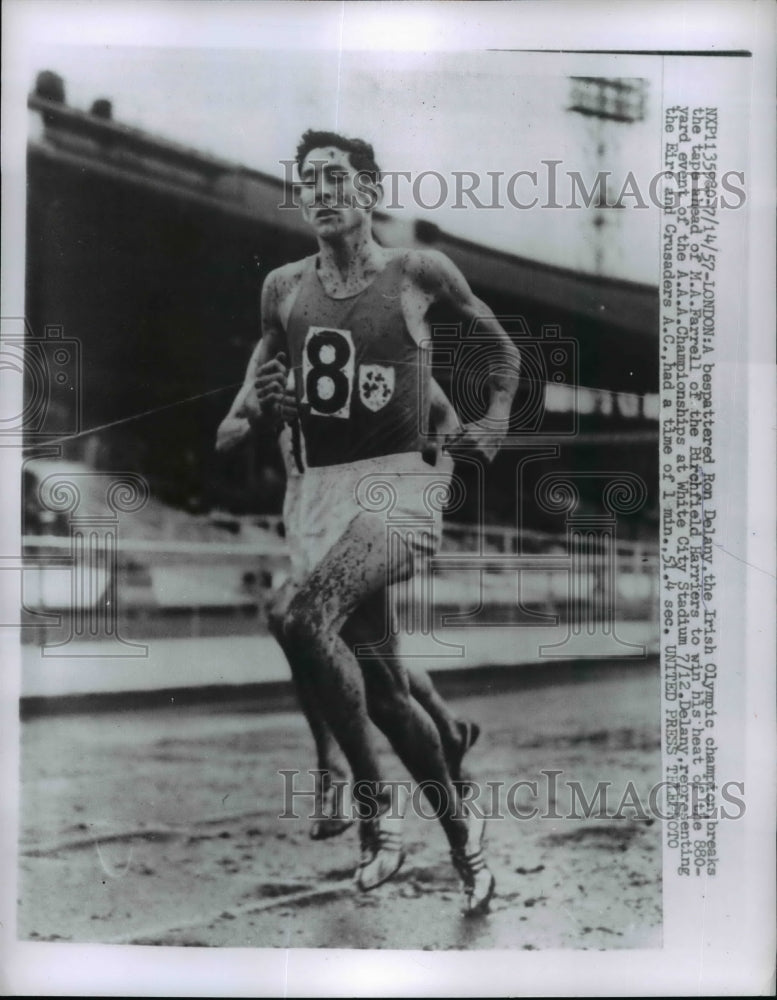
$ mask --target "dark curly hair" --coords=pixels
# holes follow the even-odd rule
[[[380,183],[380,169],[376,161],[372,145],[362,139],[354,138],[349,138],[335,132],[309,129],[302,136],[296,151],[296,164],[299,171],[305,159],[311,150],[328,146],[332,146],[347,153],[351,164],[353,168],[363,174],[374,183]]]

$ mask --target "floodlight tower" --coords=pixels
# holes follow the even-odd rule
[[[571,77],[569,111],[583,116],[587,141],[584,151],[591,174],[584,177],[587,189],[596,188],[590,218],[595,274],[607,273],[607,257],[617,261],[619,254],[619,227],[618,210],[626,206],[619,204],[619,197],[629,170],[619,163],[618,149],[623,133],[623,127],[643,120],[645,116],[647,81],[639,78]],[[612,171],[613,175],[599,181],[600,172]]]

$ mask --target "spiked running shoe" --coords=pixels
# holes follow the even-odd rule
[[[363,891],[369,891],[389,880],[400,869],[405,857],[397,820],[389,820],[384,815],[376,819],[362,820],[359,825],[361,856],[356,875],[356,886]]]
[[[336,788],[330,785],[323,793],[321,804],[320,815],[313,820],[309,833],[311,840],[324,840],[340,835],[352,825],[353,819],[346,815],[342,794],[338,797]]]
[[[495,878],[486,865],[483,847],[485,835],[485,819],[478,816],[466,806],[462,806],[467,814],[468,836],[466,844],[461,848],[451,850],[452,862],[461,880],[465,898],[464,916],[472,917],[488,913],[490,901],[495,891]]]

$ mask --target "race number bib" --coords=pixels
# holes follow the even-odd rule
[[[351,332],[347,330],[310,326],[305,338],[302,362],[303,388],[303,402],[308,404],[312,413],[339,418],[348,418],[350,414],[354,371],[354,347]]]

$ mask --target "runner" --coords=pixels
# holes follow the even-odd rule
[[[369,716],[376,720],[412,776],[419,782],[447,836],[455,866],[463,882],[467,914],[485,913],[496,886],[483,856],[484,820],[462,802],[451,777],[436,727],[410,696],[407,674],[398,660],[387,670],[361,669],[339,630],[356,609],[386,614],[386,586],[412,575],[433,552],[439,538],[440,516],[426,504],[424,487],[431,469],[424,461],[419,399],[428,399],[430,375],[421,353],[434,320],[477,327],[493,338],[493,351],[482,382],[489,398],[486,417],[463,428],[454,443],[492,459],[507,431],[518,371],[518,353],[489,309],[475,298],[462,275],[445,256],[433,251],[386,250],[372,238],[371,214],[379,194],[379,171],[370,145],[327,132],[307,132],[297,150],[303,216],[317,238],[319,253],[271,272],[262,292],[262,336],[270,362],[256,379],[257,396],[265,412],[275,412],[286,375],[286,356],[293,372],[308,465],[302,482],[301,523],[318,531],[305,542],[313,567],[290,601],[283,623],[284,639],[313,684],[323,713],[345,754],[354,777],[362,854],[356,882],[365,891],[383,883],[399,869],[405,854],[387,816],[391,802],[382,778]],[[359,492],[370,477],[378,477],[393,499],[392,514],[430,523],[427,532],[409,531],[398,551],[388,549],[385,517],[366,506]]]
[[[315,840],[336,836],[351,825],[336,790],[348,781],[347,762],[321,712],[314,690],[287,652],[298,698],[314,739],[318,773],[317,796],[310,836]],[[278,436],[287,477],[283,509],[283,520],[291,563],[291,575],[275,598],[269,617],[271,631],[283,649],[285,645],[281,621],[297,583],[304,578],[308,561],[300,518],[301,475],[295,456],[291,425],[296,419],[296,399],[285,399],[287,421]],[[439,694],[427,672],[414,663],[408,674],[411,695],[423,706],[437,727],[453,781],[458,782],[470,779],[462,767],[464,756],[479,738],[480,729],[476,722],[457,720]],[[260,341],[249,362],[244,383],[217,431],[216,449],[228,452],[252,434],[250,412],[254,429],[272,433],[278,427],[264,418],[252,397],[255,379],[259,372],[264,341]],[[428,461],[452,468],[451,460],[442,455],[439,446],[444,437],[459,427],[454,412],[438,383],[431,382],[430,425],[435,437],[429,442]],[[352,650],[381,638],[382,616],[375,621],[366,621],[357,613],[350,618],[341,633]],[[386,655],[396,655],[396,649],[387,648]]]

